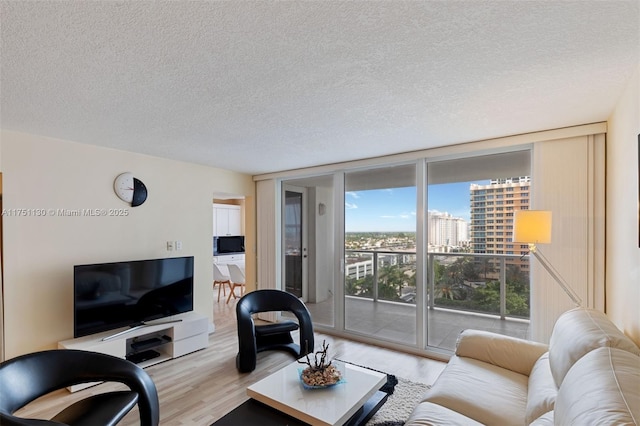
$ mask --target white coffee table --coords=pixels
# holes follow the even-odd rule
[[[295,362],[248,387],[247,395],[254,399],[304,422],[314,425],[342,425],[350,419],[376,392],[386,381],[386,374],[377,372],[339,361],[333,361],[340,371],[345,382],[325,389],[305,389],[299,378],[299,369],[306,365]]]

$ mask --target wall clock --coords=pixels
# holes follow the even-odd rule
[[[148,193],[145,184],[140,180],[134,177],[131,172],[126,172],[117,176],[114,182],[114,190],[118,197],[124,201],[131,204],[132,208],[138,206],[144,203],[147,198]]]

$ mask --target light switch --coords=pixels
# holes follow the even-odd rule
[[[174,247],[174,242],[172,241],[167,241],[167,251],[173,251]]]

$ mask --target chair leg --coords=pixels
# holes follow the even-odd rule
[[[217,284],[218,286],[218,295],[217,300],[219,303],[220,299],[220,290],[222,289],[223,296],[226,297],[226,285],[230,285],[232,284],[228,281],[214,281],[213,285],[214,291]]]
[[[239,297],[235,294],[235,288],[240,286],[241,294],[242,297],[242,285],[240,285],[233,283],[234,284],[230,284],[231,291],[226,303],[228,304],[232,297],[236,299]]]

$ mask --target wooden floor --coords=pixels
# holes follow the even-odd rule
[[[227,305],[223,300],[214,304],[215,333],[210,335],[208,348],[146,369],[157,386],[160,402],[160,425],[209,425],[247,399],[246,392],[247,386],[293,361],[292,357],[286,353],[277,351],[258,353],[257,369],[250,373],[239,374],[235,366],[235,357],[237,350],[237,341],[235,311],[235,299]],[[425,358],[322,334],[316,333],[316,350],[325,339],[330,345],[329,352],[332,357],[377,369],[414,381],[432,384],[444,367],[444,363]],[[16,415],[40,418],[49,418],[70,403],[92,394],[122,388],[116,384],[102,384],[72,394],[64,390],[48,395],[20,410]],[[137,408],[126,416],[121,425],[139,425]]]

